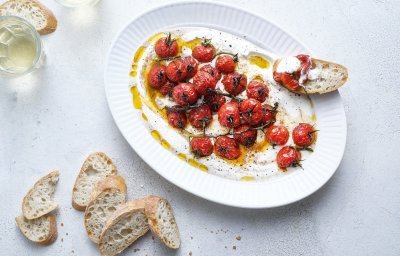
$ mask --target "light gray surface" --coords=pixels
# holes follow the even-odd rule
[[[124,140],[113,121],[106,103],[103,81],[103,65],[105,56],[113,38],[123,25],[137,15],[157,5],[160,1],[103,0],[94,9],[65,9],[52,0],[42,1],[53,9],[60,23],[56,33],[43,37],[47,56],[46,66],[33,75],[12,81],[0,80],[0,202],[0,255],[96,255],[96,248],[85,235],[81,213],[72,209],[70,204],[72,185],[85,156],[92,151],[103,150],[112,157],[128,183],[129,198],[134,198],[152,193],[167,197],[174,207],[182,237],[182,248],[175,254],[147,235],[128,249],[124,255],[195,255],[400,255],[400,157],[398,148],[400,143],[400,87],[399,82],[400,2],[380,0],[336,1],[234,1],[238,6],[261,15],[277,24],[303,42],[316,56],[345,64],[350,70],[350,81],[341,91],[348,121],[348,139],[344,158],[334,177],[320,190],[308,198],[288,206],[269,210],[244,210],[218,205],[196,197],[174,186],[162,178],[138,157]],[[38,247],[25,240],[15,226],[13,217],[20,213],[21,200],[34,181],[53,169],[60,169],[61,175],[56,194],[61,209],[57,212],[59,239],[50,247]],[[239,234],[242,240],[235,240]]]

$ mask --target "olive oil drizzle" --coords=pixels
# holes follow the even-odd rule
[[[188,158],[185,154],[181,153],[178,153],[176,154],[178,158],[186,162],[190,165],[199,169],[205,172],[209,171],[208,170],[208,167],[203,164],[192,158]],[[159,132],[160,131],[154,130],[152,130],[151,133],[152,137],[157,141],[166,149],[171,151],[173,149],[172,148],[169,142],[165,140]]]
[[[258,55],[253,55],[249,57],[249,63],[253,65],[255,65],[262,69],[266,69],[270,67],[270,65],[269,61]]]
[[[131,92],[133,99],[133,105],[135,109],[141,110],[142,108],[142,103],[140,94],[139,94],[137,86],[133,86],[132,88],[131,86]]]
[[[242,181],[254,181],[255,179],[255,177],[251,176],[243,176],[239,179]]]

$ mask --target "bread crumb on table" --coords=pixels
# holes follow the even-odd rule
[[[239,234],[237,237],[236,235],[236,240],[240,241],[241,240],[241,236]]]

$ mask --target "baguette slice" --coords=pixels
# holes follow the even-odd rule
[[[53,171],[36,182],[23,199],[22,208],[23,216],[30,220],[38,218],[52,211],[58,207],[57,203],[53,201],[53,197],[55,190],[55,188],[59,178],[59,171]]]
[[[85,211],[84,224],[88,235],[91,240],[96,243],[99,243],[101,232],[108,218],[115,212],[117,207],[122,204],[126,202],[126,185],[124,179],[120,176],[110,176],[98,182],[92,194],[92,199],[89,203]]]
[[[164,244],[170,248],[174,249],[178,249],[180,246],[180,236],[177,224],[174,216],[173,211],[171,206],[167,200],[163,198],[155,196],[150,196],[145,199],[145,203],[146,215],[148,219],[149,226],[153,234],[155,234]]]
[[[44,216],[31,220],[29,220],[22,216],[15,217],[16,223],[23,234],[26,238],[38,244],[43,245],[48,245],[54,242],[57,238],[57,230],[56,219],[54,215],[47,215],[49,216]]]
[[[137,200],[135,201],[127,202],[119,207],[108,220],[101,234],[99,244],[99,249],[102,256],[112,256],[120,253],[148,231],[149,227],[144,209],[145,205],[144,200]]]
[[[318,78],[314,80],[307,80],[304,84],[304,88],[295,92],[303,94],[322,94],[334,91],[338,89],[345,84],[348,78],[348,72],[347,68],[339,64],[323,60],[312,58],[312,69],[319,69],[320,71]],[[279,59],[274,62],[273,71],[275,71],[281,59]]]
[[[84,211],[86,208],[91,198],[91,193],[97,182],[108,176],[117,174],[117,170],[115,166],[112,162],[110,158],[101,152],[97,152],[92,154],[87,157],[82,166],[79,174],[76,180],[73,188],[72,203],[73,207],[77,210]]]
[[[53,13],[46,7],[37,1],[33,0],[9,0],[0,5],[0,16],[9,16],[7,15],[17,16],[26,20],[34,26],[38,33],[42,35],[51,33],[55,31],[57,27],[57,20]]]

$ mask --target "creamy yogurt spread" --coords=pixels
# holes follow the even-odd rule
[[[287,56],[289,57],[282,57],[280,61],[278,65],[277,64],[276,72],[281,73],[287,73],[291,74],[296,72],[300,70],[301,68],[301,64],[300,60],[296,57],[292,56]],[[321,69],[317,68],[310,68],[310,69],[303,73],[303,72],[300,73],[299,82],[300,85],[303,86],[305,81],[308,80],[315,80],[319,78],[320,77]]]
[[[301,66],[301,63],[299,59],[295,57],[291,56],[287,57],[283,57],[277,66],[277,67],[276,71],[280,73],[285,73],[283,72],[289,73],[293,73],[299,70]]]
[[[146,77],[149,67],[156,57],[154,46],[156,40],[170,32],[182,46],[180,56],[184,57],[191,55],[193,46],[201,41],[201,37],[211,39],[212,45],[219,51],[238,54],[238,61],[236,72],[246,74],[249,83],[254,77],[268,82],[269,96],[264,103],[272,104],[279,103],[275,124],[283,125],[291,131],[300,123],[316,124],[316,119],[312,102],[308,96],[292,93],[275,83],[272,77],[272,65],[273,57],[257,46],[243,38],[224,32],[212,29],[199,27],[186,27],[184,28],[174,29],[157,34],[150,38],[138,51],[135,55],[131,72],[131,85],[134,99],[139,100],[143,117],[149,130],[158,141],[180,158],[210,173],[236,180],[260,180],[274,177],[286,173],[278,168],[275,158],[281,146],[273,147],[266,142],[264,132],[258,129],[257,143],[248,149],[240,145],[242,156],[237,160],[228,160],[221,158],[214,154],[207,157],[196,158],[191,154],[187,136],[203,134],[203,130],[195,128],[188,124],[183,132],[171,127],[166,119],[166,107],[177,105],[169,97],[153,91],[147,84]],[[213,113],[213,120],[205,129],[206,134],[215,136],[225,134],[229,131],[229,128],[221,126],[218,121],[217,113]],[[299,60],[293,57],[283,58],[277,69],[287,72],[297,70],[300,64]],[[220,79],[215,88],[226,93]],[[236,96],[242,99],[247,99],[246,91]],[[303,159],[307,159],[310,152],[302,151]],[[293,145],[291,135],[286,145]],[[294,171],[300,167],[292,167],[289,171]],[[307,75],[312,77],[315,72]],[[198,64],[200,68],[204,64]],[[198,101],[203,101],[202,97]],[[140,106],[136,101],[136,106]]]

